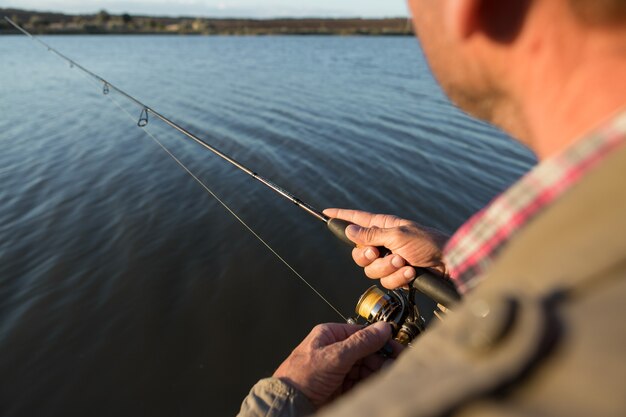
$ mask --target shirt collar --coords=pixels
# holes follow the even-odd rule
[[[481,274],[485,271],[513,237],[552,203],[570,189],[586,174],[599,164],[610,154],[626,142],[626,111],[623,111],[604,126],[587,135],[560,154],[544,161],[462,226],[450,240],[444,251],[444,260],[450,276],[461,292],[467,292],[479,284]]]

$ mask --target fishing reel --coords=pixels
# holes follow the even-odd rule
[[[357,304],[356,309],[357,317],[349,319],[348,322],[356,325],[359,318],[365,319],[367,325],[382,321],[391,324],[393,331],[392,333],[395,340],[404,345],[408,345],[420,334],[425,330],[425,321],[421,315],[415,301],[415,291],[411,286],[409,290],[401,289],[386,292],[375,285],[367,290],[360,298]]]

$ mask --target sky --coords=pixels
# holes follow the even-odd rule
[[[400,17],[408,15],[405,0],[124,0],[0,0],[0,8],[15,8],[31,10],[54,11],[71,14],[88,13],[93,13],[103,9],[115,14],[121,13],[177,16],[254,17],[252,18],[287,17]]]

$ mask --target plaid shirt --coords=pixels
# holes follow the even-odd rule
[[[562,153],[541,163],[484,209],[474,216],[458,230],[448,243],[444,251],[444,258],[448,272],[460,291],[464,293],[475,287],[481,281],[481,275],[491,264],[514,236],[518,233],[536,216],[566,192],[613,151],[626,142],[626,112],[623,112],[608,124],[585,137]]]

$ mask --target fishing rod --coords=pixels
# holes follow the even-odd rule
[[[234,166],[252,177],[321,221],[328,223],[330,218],[321,212],[262,176],[248,168],[231,157],[216,148],[163,115],[105,79],[79,64],[66,56],[37,37],[32,35],[10,19],[5,16],[5,20],[21,32],[33,40],[38,42],[62,59],[68,62],[71,66],[79,69],[103,84],[103,90],[104,94],[108,94],[112,89],[143,109],[138,121],[138,127],[145,127],[148,123],[149,119],[149,115],[152,115],[195,142],[216,155],[222,158]]]
[[[149,106],[107,80],[76,62],[37,37],[31,34],[9,18],[5,16],[5,20],[24,35],[37,42],[66,62],[73,68],[77,68],[101,84],[103,94],[107,95],[113,90],[142,109],[137,124],[141,129],[147,126],[150,116],[154,117],[250,176],[326,225],[331,232],[342,241],[351,246],[356,246],[346,235],[346,228],[354,223],[339,219],[330,217],[236,160]],[[408,297],[396,290],[387,294],[377,292],[371,287],[361,298],[357,306],[357,314],[369,322],[378,320],[393,321],[390,316],[395,314],[397,321],[403,321],[417,319],[412,309],[408,307],[403,307],[406,303],[410,304],[412,296]],[[445,308],[449,308],[453,306],[459,301],[460,297],[452,283],[428,269],[415,266],[416,276],[410,287],[411,292],[415,290],[422,292]],[[343,317],[334,307],[261,239],[261,241],[311,287],[316,293]],[[157,140],[157,143],[215,197],[216,196]],[[372,308],[379,313],[384,309],[380,302],[395,312],[375,317],[371,313]],[[383,257],[391,253],[387,248],[379,247],[380,256]],[[244,223],[247,228],[260,239],[258,235]],[[400,316],[396,314],[400,309],[404,312]],[[399,323],[398,330],[402,327]],[[237,216],[229,209],[233,215]]]

